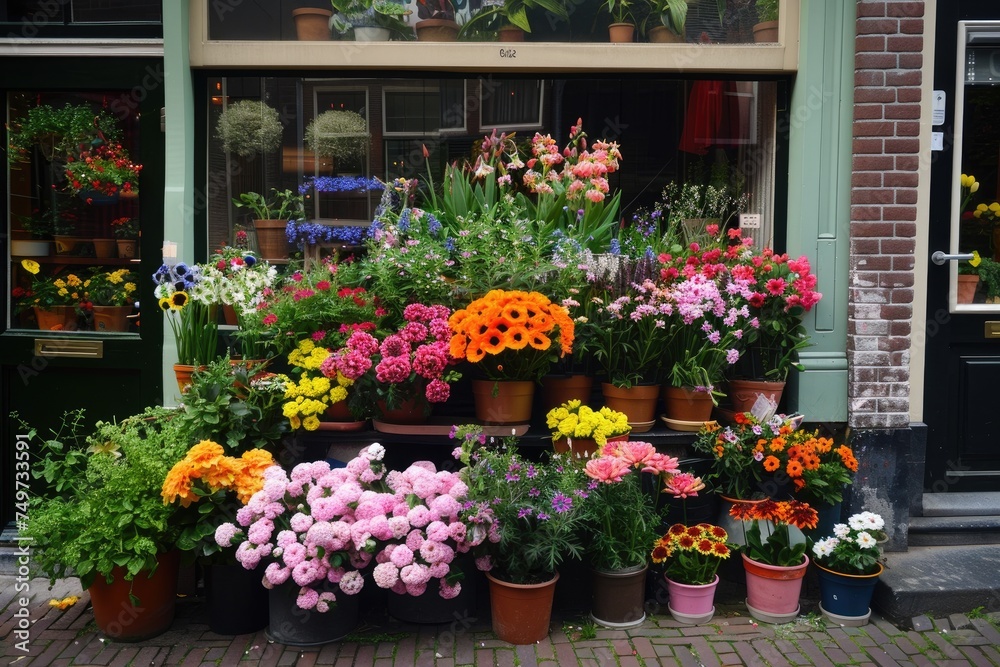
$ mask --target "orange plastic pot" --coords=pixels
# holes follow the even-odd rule
[[[147,571],[140,571],[131,582],[125,580],[126,569],[119,567],[114,568],[110,584],[99,574],[89,589],[95,620],[99,629],[110,638],[117,641],[138,641],[158,635],[169,629],[174,617],[179,563],[179,551],[174,550],[158,556],[158,567],[150,577]],[[137,598],[138,604],[133,606],[129,592]]]
[[[549,581],[538,584],[514,584],[497,579],[487,572],[486,575],[489,583],[492,629],[499,639],[515,645],[530,645],[542,640],[548,636],[556,582],[560,579],[558,573]]]

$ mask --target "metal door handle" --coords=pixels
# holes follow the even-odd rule
[[[942,251],[935,251],[931,256],[931,261],[937,265],[942,265],[949,261],[967,261],[973,259],[974,255],[970,253],[948,254]]]

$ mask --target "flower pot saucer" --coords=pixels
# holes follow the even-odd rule
[[[823,616],[829,621],[843,627],[860,627],[868,624],[871,614],[871,609],[869,608],[867,613],[862,616],[845,616],[831,613],[824,609],[821,602],[819,608]]]
[[[762,622],[774,624],[783,624],[793,622],[799,615],[801,607],[797,606],[794,612],[783,614],[773,614],[754,608],[746,601],[746,606],[752,617]]]
[[[333,421],[325,422],[321,421],[317,430],[326,431],[338,431],[342,432],[349,431],[355,431],[362,430],[366,425],[366,420],[361,420],[359,421]]]
[[[653,427],[656,422],[655,418],[654,420],[646,422],[627,422],[631,428],[631,433],[644,433],[650,431]]]
[[[688,421],[671,419],[662,414],[661,419],[671,430],[687,432],[696,432],[701,430],[706,425],[712,425],[717,422],[711,421]]]
[[[703,614],[687,614],[675,611],[668,603],[668,609],[671,616],[679,623],[686,625],[700,625],[710,622],[714,616],[715,612],[715,607],[713,606],[710,612]]]
[[[417,435],[439,435],[448,436],[454,424],[475,423],[482,423],[481,421],[465,418],[432,416],[423,424],[396,424],[373,419],[373,428],[378,432],[392,434]],[[521,424],[499,425],[483,425],[484,435],[501,437],[510,435],[523,436],[528,430],[530,424],[522,423]]]
[[[630,629],[638,627],[645,621],[646,617],[645,612],[639,619],[622,622],[613,622],[600,619],[596,617],[591,612],[590,616],[591,620],[598,625],[605,628],[618,630],[625,629]]]

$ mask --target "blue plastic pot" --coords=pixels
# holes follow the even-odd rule
[[[868,614],[873,593],[883,569],[881,564],[877,573],[869,575],[853,575],[843,574],[829,570],[817,564],[821,594],[821,603],[823,610],[832,614],[848,617],[861,617]]]

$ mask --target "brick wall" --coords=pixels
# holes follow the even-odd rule
[[[909,355],[912,316],[919,152],[919,125],[921,96],[924,1],[857,0],[850,246],[850,281],[848,315],[849,423],[854,428],[899,428],[909,424]]]

